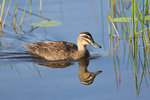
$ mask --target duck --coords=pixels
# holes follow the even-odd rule
[[[46,60],[50,60],[54,61],[59,60],[76,60],[89,57],[90,56],[89,52],[86,47],[87,45],[91,45],[95,47],[96,48],[101,48],[101,46],[95,42],[92,36],[89,32],[82,32],[78,35],[77,40],[77,45],[73,43],[64,41],[48,41],[36,42],[33,44],[24,45],[24,47],[30,51],[30,53],[40,57]]]

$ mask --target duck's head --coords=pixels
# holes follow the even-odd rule
[[[91,45],[95,47],[96,48],[101,48],[101,46],[96,43],[92,37],[92,35],[88,32],[82,32],[78,35],[77,42],[78,46],[84,46],[85,48],[85,46],[90,44]]]

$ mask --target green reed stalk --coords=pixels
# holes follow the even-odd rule
[[[116,9],[115,4],[115,0],[112,0],[112,19],[116,17]],[[114,28],[112,26],[112,39],[114,35]],[[115,26],[116,26],[116,25],[115,24]]]
[[[142,30],[144,30],[144,26],[145,22],[144,24],[145,18],[145,11],[144,13],[145,5],[144,0],[143,1],[143,18],[142,16],[143,19],[141,21]],[[147,37],[145,31],[142,32],[143,39],[145,44],[147,45],[148,41],[147,42]]]
[[[135,29],[134,24],[134,4],[135,0],[132,0],[132,5],[131,18],[131,28],[132,26],[131,31],[133,37],[133,41],[135,41],[135,32],[134,27]]]
[[[2,29],[4,27],[6,19],[7,16],[12,2],[12,0],[10,0],[7,10],[5,17],[3,21]]]
[[[40,7],[39,11],[40,9],[40,15],[42,11],[42,0],[40,0]]]
[[[30,11],[29,12],[30,12],[30,23],[32,23],[32,0],[30,0]],[[31,25],[31,30],[33,30],[33,26]],[[31,32],[32,32],[32,31]]]
[[[150,65],[149,67],[150,56],[149,56],[147,54],[149,53],[149,55],[150,55],[150,53],[148,52],[146,51],[148,50],[150,51],[147,47],[146,49],[147,45],[148,41],[146,41],[150,38],[149,35],[150,35],[149,32],[148,34],[149,30],[147,30],[147,34],[145,30],[149,27],[149,22],[145,20],[146,18],[144,17],[148,15],[149,13],[150,15],[150,2],[149,0],[145,1],[146,0],[140,0],[140,5],[138,8],[137,4],[137,0],[132,0],[131,9],[131,28],[130,30],[129,27],[130,24],[126,23],[120,23],[122,24],[122,28],[125,34],[126,29],[130,34],[129,35],[131,41],[127,51],[128,51],[127,62],[127,69],[129,65],[130,62],[130,65],[134,74],[134,82],[136,90],[137,97],[139,94],[142,82],[143,82],[143,79],[145,79],[146,85],[148,88],[148,83],[146,75],[146,72],[147,70],[150,78]],[[119,12],[118,15],[120,15],[122,17],[126,16],[126,10],[124,10],[124,13],[121,12],[121,9],[125,9],[123,8],[120,8],[120,5],[119,0],[117,1],[118,5],[116,5],[117,7],[114,7],[115,3],[115,1],[112,1],[112,13],[113,19],[115,16],[115,9],[118,8]],[[115,56],[116,56],[113,52],[113,59],[115,59],[113,62],[114,62],[114,67],[116,78],[116,82],[118,88],[117,78],[116,67],[117,66],[119,66],[116,64],[117,62]],[[114,46],[115,41],[113,37],[111,42],[111,37],[109,40],[109,44]],[[139,29],[141,29],[142,27],[142,34],[138,34],[138,38],[136,37],[136,33],[138,33]],[[108,26],[110,33],[108,34],[111,34],[111,30],[113,32],[110,27],[110,22],[107,23],[109,24]],[[143,50],[141,50],[141,45],[143,48]],[[125,36],[127,35],[124,35],[124,38],[126,41]],[[141,66],[142,68],[142,74],[141,71]],[[124,52],[124,56],[125,56],[125,50]],[[140,54],[144,54],[144,59],[143,56],[143,55]],[[142,11],[139,10],[142,8]],[[142,40],[140,36],[141,36],[142,35]],[[124,61],[125,57],[124,57],[123,61]],[[140,73],[140,77],[138,76]],[[137,83],[140,82],[139,84]],[[123,5],[121,6],[123,7]],[[113,34],[112,36],[114,36]],[[149,57],[149,59],[147,58]],[[112,45],[111,43],[112,42]]]
[[[0,21],[0,25],[2,21],[3,12],[5,4],[5,0],[3,0],[3,2],[1,12]]]
[[[132,48],[133,52],[132,50],[133,54],[132,57],[134,65],[134,82],[135,80],[134,84],[135,82],[136,93],[138,93],[138,89],[137,78],[137,71],[136,66],[135,53],[135,32],[134,27],[135,29],[134,22],[134,4],[135,0],[132,0],[132,5],[131,18],[131,25],[132,29],[131,27],[131,33],[133,37],[133,50]]]
[[[137,14],[137,19],[138,19],[142,18],[141,17],[141,16],[140,12],[141,14],[140,9],[139,11],[136,3],[136,11],[138,15]],[[140,48],[140,35],[138,33],[138,41],[137,39],[138,43],[138,47]],[[136,22],[136,26],[138,30],[139,21],[138,23],[138,20]],[[141,3],[140,1],[140,5],[141,7]],[[139,54],[140,56],[140,51]],[[139,48],[139,50],[140,50],[140,49]]]
[[[17,35],[18,33],[16,29],[17,27],[16,18],[17,20],[17,8],[19,1],[20,0],[17,0],[17,3],[15,5],[14,14],[12,20],[12,25],[14,32],[16,32]],[[14,1],[15,0],[13,0],[13,1]]]
[[[132,0],[132,5],[131,18],[131,33],[133,37],[133,55],[134,67],[135,65],[135,59],[134,61],[135,55],[135,36],[134,23],[134,1],[136,0]]]
[[[3,0],[2,8],[1,12],[0,21],[0,30],[2,30],[2,23],[1,25],[2,21],[3,12],[5,4],[5,0]]]
[[[30,14],[32,17],[32,0],[30,0]]]
[[[148,3],[149,7],[149,13],[148,13],[150,16],[150,0],[149,1],[149,5]]]
[[[123,23],[125,22],[121,23],[121,26],[123,30],[124,31],[120,33],[122,33],[123,36],[124,34],[124,38],[126,41],[126,34],[125,27],[125,23]],[[118,7],[119,9],[119,13],[122,18],[124,16],[122,12],[120,7],[120,3],[119,0],[117,0]],[[122,6],[121,4],[122,8],[123,9],[124,9],[124,5],[122,4],[122,0],[121,2]]]
[[[130,23],[124,23],[126,27],[126,31],[127,29],[126,33],[128,33],[129,37],[131,37],[130,33],[129,24]],[[126,10],[125,11],[124,7],[123,5],[124,15],[126,17],[127,17]],[[126,37],[127,35],[126,34],[124,35],[125,37],[124,36],[125,40],[127,40]],[[121,4],[124,5],[123,1],[121,0]]]
[[[150,6],[149,4],[148,6],[148,1],[149,0],[146,0],[145,3],[145,16],[148,15],[149,15],[148,12],[148,7],[150,8],[149,6]],[[147,30],[148,39],[150,40],[150,29]],[[146,21],[146,27],[149,27],[148,21]]]
[[[109,38],[109,52],[108,55],[111,51],[111,31],[110,24],[110,20],[108,20],[108,26]],[[109,16],[109,15],[108,14],[108,16]],[[109,19],[109,18],[108,17],[108,19]]]
[[[109,51],[108,56],[110,54],[111,50],[111,27],[109,17],[109,11],[112,11],[111,10],[111,0],[109,0],[109,10],[108,12],[107,10],[108,16],[108,27],[109,39]]]
[[[26,10],[26,9],[28,5],[29,0],[27,0],[23,14],[19,25],[21,27],[24,17]]]

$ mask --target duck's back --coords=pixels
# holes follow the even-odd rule
[[[48,60],[61,60],[72,59],[73,54],[77,51],[77,46],[75,44],[64,41],[47,41],[43,42],[37,42],[33,44],[25,45],[25,48],[30,50],[33,54],[40,56]]]

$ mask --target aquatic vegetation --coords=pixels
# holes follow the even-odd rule
[[[120,60],[118,59],[123,59],[123,62],[127,64],[126,67],[131,66],[131,67],[133,70],[135,84],[136,90],[137,95],[139,95],[140,89],[143,81],[144,79],[147,86],[148,88],[147,76],[150,76],[149,63],[150,59],[149,58],[149,52],[150,30],[149,23],[150,19],[149,12],[150,7],[148,5],[150,2],[149,0],[140,0],[140,4],[138,5],[136,0],[126,1],[121,1],[117,0],[117,2],[114,1],[116,0],[113,0],[112,3],[112,8],[109,9],[109,13],[108,17],[112,24],[113,24],[112,28],[110,22],[108,23],[109,25],[109,37],[110,35],[109,42],[110,40],[109,44],[110,46],[109,55],[113,54],[114,65],[114,69],[116,74],[116,78],[117,88],[118,86],[118,76],[120,81],[120,66],[119,64]],[[119,57],[120,43],[121,42],[122,42],[125,41],[125,43],[121,43],[125,46],[122,46],[124,51],[123,58],[120,55]],[[131,11],[131,17],[128,17],[127,15],[127,11]],[[123,34],[119,34],[118,29],[120,32],[120,25],[122,30],[121,33]],[[116,34],[118,38],[120,40],[116,43]],[[126,5],[131,5],[129,6],[125,8]],[[112,46],[113,48],[112,53],[111,50]],[[117,71],[117,65],[118,67],[118,74]],[[112,21],[110,16],[110,15],[112,16]],[[131,8],[131,10],[128,9]],[[118,37],[119,35],[120,37],[120,38]],[[128,58],[127,59],[127,60],[124,59]],[[115,28],[115,33],[114,31]]]
[[[39,23],[31,23],[31,26],[44,26],[42,27],[47,26],[56,26],[61,25],[61,22],[52,20],[53,21],[42,21]]]
[[[29,16],[31,20],[31,26],[40,26],[38,27],[42,26],[44,27],[45,26],[54,26],[59,25],[62,23],[58,21],[54,21],[41,15],[36,14],[32,12],[32,0],[27,0],[25,6],[25,8],[24,9],[20,8],[18,8],[18,6],[19,0],[13,1],[14,5],[12,6],[11,7],[12,0],[9,1],[9,3],[6,13],[5,17],[2,21],[3,12],[4,10],[5,0],[3,0],[2,8],[1,9],[0,24],[0,28],[2,31],[5,25],[6,19],[6,18],[8,14],[9,13],[9,14],[12,19],[12,25],[13,29],[17,34],[19,30],[17,27],[18,21],[16,20],[20,19],[19,24],[21,32],[24,32],[22,25],[23,23],[24,17],[26,13],[30,14],[30,16]],[[32,16],[41,18],[42,21],[39,23],[32,23],[32,18],[34,17]],[[42,11],[42,0],[40,0],[40,14]],[[17,11],[19,10],[24,12],[23,13],[21,17],[17,14],[21,13]],[[10,7],[12,8],[10,9],[14,9],[14,12],[9,12]],[[30,9],[30,11],[27,11],[28,6]],[[10,15],[13,14],[13,16]],[[2,23],[3,20],[3,25]]]
[[[0,31],[1,29],[0,36],[3,38],[0,40],[2,45],[3,45],[3,41],[6,45],[7,43],[8,42],[4,40],[5,36],[3,33],[6,33],[7,35],[7,32],[4,32],[7,30],[8,26],[10,30],[17,34],[22,34],[32,32],[40,27],[49,27],[54,26],[61,25],[61,22],[60,21],[56,21],[49,19],[51,18],[43,17],[45,16],[41,15],[42,9],[42,0],[40,0],[40,15],[33,12],[32,11],[32,6],[35,5],[31,3],[34,1],[30,0],[26,0],[24,6],[24,8],[20,8],[18,7],[21,1],[17,0],[9,0],[11,1],[7,2],[8,4],[9,5],[5,4],[5,0],[3,0],[2,4],[2,8],[0,8],[1,12],[0,19]],[[30,22],[26,22],[23,20],[27,20],[25,18],[26,15],[26,18],[30,19]],[[24,28],[26,28],[27,27],[23,27],[27,25],[29,26],[28,30]],[[36,16],[39,20],[33,20]],[[27,9],[30,9],[28,12]],[[4,12],[5,16],[3,14]]]
[[[0,29],[2,29],[2,23],[1,25],[2,21],[3,12],[4,10],[5,0],[3,0],[2,9],[1,9],[0,22]]]
[[[29,0],[27,0],[23,14],[19,25],[21,27],[23,19],[24,19],[25,12],[27,8]]]
[[[106,18],[107,14],[106,11],[107,5],[107,1],[101,0],[97,0],[83,1],[75,0],[71,2],[67,0],[22,0],[9,0],[5,2],[7,0],[0,0],[1,9],[0,7],[1,14],[0,47],[1,54],[0,55],[1,75],[6,74],[8,75],[0,77],[6,79],[6,76],[8,76],[7,81],[3,80],[2,81],[1,89],[4,88],[4,92],[9,89],[13,79],[12,77],[16,77],[14,74],[18,75],[20,79],[23,79],[22,84],[26,81],[33,87],[30,88],[34,91],[30,91],[31,95],[34,92],[36,93],[40,91],[43,92],[46,88],[47,98],[52,92],[57,94],[57,90],[61,86],[61,90],[66,89],[70,86],[72,90],[79,90],[84,97],[86,91],[80,91],[83,90],[78,82],[80,80],[83,84],[87,84],[92,83],[93,78],[95,78],[93,71],[96,75],[102,72],[100,69],[105,70],[104,71],[96,82],[89,87],[82,87],[92,91],[87,92],[96,98],[96,96],[103,97],[106,92],[106,98],[109,96],[115,97],[114,94],[118,96],[120,93],[126,96],[130,92],[132,96],[131,98],[135,97],[134,93],[138,96],[142,91],[141,96],[147,95],[145,88],[149,88],[150,84],[150,52],[149,48],[150,44],[150,25],[149,27],[150,19],[150,0],[109,0],[108,19],[108,24]],[[59,63],[55,63],[43,61],[27,53],[25,54],[19,54],[18,51],[25,52],[23,46],[29,43],[33,43],[37,41],[61,40],[65,40],[66,38],[72,42],[74,41],[73,38],[76,34],[73,32],[82,30],[88,31],[92,31],[93,35],[100,34],[96,38],[103,42],[103,50],[107,50],[104,52],[99,51],[101,56],[94,60],[89,60],[93,63],[89,63],[91,67],[85,66],[88,63],[79,62],[79,68],[77,65],[75,60],[74,64],[67,62],[66,66],[72,65],[77,67],[70,67],[66,68],[62,71],[57,67],[61,67]],[[25,85],[25,89],[21,89],[22,95],[18,94],[14,95],[15,97],[24,95],[26,89],[30,85]],[[80,73],[79,80],[76,81],[75,72],[77,76],[77,71],[81,72]],[[116,90],[114,89],[115,81],[117,89],[121,89],[122,92],[114,92]],[[53,26],[61,25],[61,21],[54,21],[59,19],[65,23],[59,27],[50,27]],[[22,86],[15,83],[21,83],[16,80],[12,87]],[[133,88],[135,86],[135,92],[133,92],[131,88],[126,89],[131,85]],[[43,79],[39,80],[34,76],[35,73],[41,78]],[[12,69],[15,73],[12,73],[9,68],[10,64]],[[10,98],[12,97],[7,95],[11,92],[9,90],[6,95],[6,96]],[[14,94],[18,89],[12,89]],[[93,76],[92,77],[84,76],[88,74]],[[113,94],[107,94],[109,90]],[[47,69],[47,67],[43,68],[43,66],[52,67]],[[107,53],[109,57],[103,56]],[[32,70],[30,71],[26,70],[25,68]],[[56,85],[56,88],[50,88]],[[63,92],[63,93],[67,94],[67,91]],[[13,50],[17,53],[12,53]],[[54,20],[50,18],[57,18]],[[111,70],[113,66],[114,71]],[[99,54],[99,53],[95,53],[95,55]],[[65,65],[62,62],[61,65]],[[51,69],[55,67],[56,69]],[[7,87],[2,87],[5,85]],[[36,89],[34,90],[34,85]],[[105,27],[108,26],[108,29]],[[88,98],[89,96],[85,97]]]

